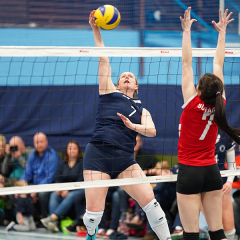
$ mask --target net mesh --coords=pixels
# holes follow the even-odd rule
[[[33,145],[33,135],[38,132],[44,132],[47,136],[50,145],[61,154],[65,151],[66,146],[69,141],[74,139],[79,143],[83,152],[90,139],[94,128],[97,110],[98,98],[98,56],[109,56],[112,70],[112,79],[115,85],[121,73],[125,71],[132,71],[136,76],[139,83],[139,92],[138,96],[144,107],[150,111],[157,130],[157,136],[153,138],[143,138],[143,151],[148,155],[155,154],[159,161],[167,160],[170,167],[177,163],[178,124],[181,115],[183,102],[181,90],[181,49],[175,48],[97,48],[67,47],[16,47],[0,47],[0,89],[1,93],[0,104],[0,132],[9,139],[14,135],[21,136],[27,147]],[[240,49],[226,49],[226,55],[224,67],[224,75],[227,101],[226,110],[229,123],[235,127],[239,127],[239,114],[240,104],[239,100],[240,90],[240,72],[239,68],[240,56]],[[47,188],[41,184],[37,189],[33,186],[15,187],[1,189],[1,194],[11,194],[15,191],[20,192],[52,191],[69,189],[68,190],[81,188],[125,185],[151,182],[176,181],[176,175],[154,176],[136,179],[124,179],[95,181],[90,183],[85,182],[56,184],[48,184]],[[200,75],[206,72],[212,72],[212,65],[215,49],[193,49],[193,61],[194,81],[196,86]],[[221,172],[222,176],[239,175],[239,170],[228,170]],[[142,58],[144,63],[140,63]]]

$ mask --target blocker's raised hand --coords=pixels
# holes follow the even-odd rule
[[[187,7],[189,8],[185,11],[184,16],[184,17],[183,19],[180,15],[181,24],[183,31],[188,30],[192,29],[191,28],[192,23],[198,20],[194,19],[191,19],[190,15],[191,7]]]
[[[222,31],[226,31],[226,28],[228,24],[234,20],[233,18],[229,20],[230,16],[231,18],[232,12],[230,12],[227,16],[228,9],[225,10],[224,16],[222,16],[222,13],[220,8],[219,13],[219,22],[217,23],[214,21],[212,21],[213,24],[218,32]]]

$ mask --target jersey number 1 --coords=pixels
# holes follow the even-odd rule
[[[206,120],[209,115],[209,117],[208,122],[200,138],[198,139],[200,140],[204,140],[205,137],[211,125],[214,118],[214,114],[212,113],[210,113],[204,112],[202,118],[202,120]]]

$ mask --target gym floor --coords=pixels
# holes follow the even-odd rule
[[[43,240],[85,240],[85,237],[80,237],[72,235],[68,235],[61,233],[52,233],[49,231],[37,231],[39,230],[28,232],[21,232],[13,231],[7,232],[5,231],[5,227],[0,227],[0,240]],[[128,239],[135,240],[139,240],[142,238],[130,237]],[[97,240],[103,240],[103,238],[97,238]]]

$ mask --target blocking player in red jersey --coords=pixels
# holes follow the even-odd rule
[[[211,21],[219,33],[218,38],[218,42],[213,63],[213,74],[207,73],[200,78],[196,90],[193,81],[192,57],[191,42],[191,24],[197,20],[190,18],[190,7],[184,12],[184,18],[180,17],[183,32],[182,49],[182,89],[184,101],[183,110],[179,125],[180,135],[178,146],[178,154],[179,168],[177,184],[177,198],[179,211],[181,220],[184,230],[184,239],[191,240],[199,239],[199,213],[201,204],[203,205],[206,220],[210,229],[209,233],[211,240],[215,240],[226,239],[223,229],[222,220],[222,180],[215,158],[214,154],[218,128],[225,132],[235,141],[240,143],[240,129],[235,129],[228,125],[225,112],[225,93],[223,83],[223,68],[225,53],[225,40],[226,28],[228,24],[234,20],[230,19],[231,13],[227,15],[228,9],[225,12],[223,17],[220,9],[219,14],[220,22]]]

